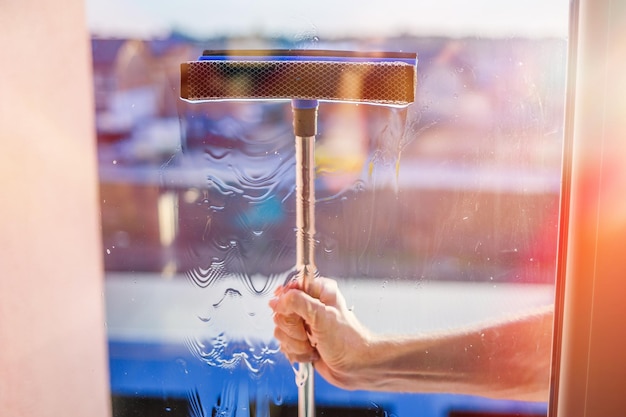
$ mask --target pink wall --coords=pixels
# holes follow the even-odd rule
[[[75,0],[60,3],[29,0],[3,0],[0,25],[0,182],[0,414],[8,416],[110,416],[99,230],[97,203],[97,186],[90,55],[83,1]]]

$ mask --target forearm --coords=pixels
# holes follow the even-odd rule
[[[345,383],[346,388],[359,389],[412,392],[443,392],[486,396],[490,397],[540,401],[547,401],[549,378],[552,323],[552,309],[543,309],[532,314],[499,323],[486,324],[467,329],[434,335],[427,335],[410,337],[370,336],[367,347],[362,354],[363,360],[359,368]]]
[[[281,348],[290,360],[300,362],[312,361],[317,371],[329,382],[342,388],[387,391],[453,393],[522,400],[546,401],[548,396],[553,318],[552,308],[546,308],[524,316],[440,334],[429,334],[406,337],[372,335],[347,308],[334,280],[318,278],[310,285],[308,294],[292,286],[281,290],[270,303],[275,313],[275,336],[281,343]]]

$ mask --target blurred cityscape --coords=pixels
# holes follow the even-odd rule
[[[323,103],[320,109],[320,132],[317,148],[317,206],[318,266],[322,274],[335,276],[551,283],[554,278],[564,112],[566,40],[562,39],[397,38],[369,40],[339,39],[314,46],[323,49],[375,50],[418,52],[417,102],[403,110],[372,106]],[[165,40],[92,39],[104,259],[107,271],[157,272],[165,276],[220,267],[236,272],[267,275],[288,270],[295,260],[294,161],[289,103],[241,103],[229,102],[190,104],[179,100],[179,64],[196,58],[206,49],[244,49],[295,48],[289,41],[223,38],[199,41],[175,33]],[[274,175],[275,179],[261,181],[262,175]]]

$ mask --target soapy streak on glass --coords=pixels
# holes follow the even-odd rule
[[[377,189],[384,193],[384,188],[390,185],[398,201],[402,203],[399,181],[402,166],[400,162],[403,152],[415,137],[418,130],[422,132],[425,128],[419,127],[419,114],[414,106],[404,110],[387,110],[386,117],[379,117],[382,123],[372,136],[374,149],[369,154],[367,168],[362,169],[361,174],[335,193],[318,200],[323,212],[326,207],[341,206],[350,199],[360,202],[358,212],[345,212],[343,218],[350,216],[364,219],[357,222],[362,231],[356,234],[358,239],[348,241],[348,245],[339,245],[332,232],[327,237],[326,233],[319,233],[322,250],[327,259],[332,257],[346,246],[357,250],[356,273],[366,276],[379,273],[367,268],[371,261],[372,249],[376,255],[387,244],[397,245],[398,236],[392,236],[390,227],[373,237],[373,230],[380,227],[380,211],[376,210],[380,199],[386,199],[388,194],[381,194],[377,197]],[[250,274],[259,262],[249,262],[252,251],[245,247],[246,235],[257,237],[265,235],[271,226],[267,223],[242,234],[225,238],[217,235],[213,238],[214,247],[222,251],[222,256],[213,257],[208,267],[201,265],[189,271],[189,276],[199,286],[208,287],[225,274],[236,272],[241,274],[240,281],[251,287]],[[427,259],[423,271],[426,276],[436,276],[445,266],[435,256],[449,244],[450,236],[464,235],[464,223],[471,223],[482,209],[481,205],[490,203],[479,200],[479,192],[453,192],[451,209],[430,239],[433,245]],[[523,216],[506,223],[514,236],[518,237],[519,243],[502,241],[501,254],[514,256],[526,249],[531,238],[528,234],[530,219]],[[272,181],[283,177],[271,170],[267,180],[257,176],[253,185],[266,187],[272,190],[262,193],[262,199],[249,199],[250,202],[267,202],[266,198],[279,189]],[[221,206],[222,212],[227,211],[244,230],[249,228],[250,216],[245,214],[243,209],[225,210],[227,202]],[[217,187],[222,196],[247,196],[247,190],[237,185]],[[280,257],[289,259],[292,250],[284,244],[277,248],[277,253],[264,257],[270,261]],[[247,176],[238,174],[238,170],[229,162],[226,169],[220,172],[234,172],[238,183]],[[389,254],[392,275],[399,259],[398,254]],[[288,204],[292,189],[280,196],[280,205]],[[478,240],[474,245],[474,252],[479,255],[486,244]],[[284,241],[293,241],[293,236],[283,234]],[[211,183],[224,183],[212,175]],[[467,267],[480,261],[468,259]],[[386,208],[392,210],[399,210],[398,204]],[[217,224],[216,220],[206,220],[210,226]],[[270,290],[275,286],[266,284],[261,287]],[[246,156],[254,158],[254,152],[245,152]],[[203,238],[204,243],[209,234],[206,229]],[[436,121],[431,121],[427,127],[436,126]],[[247,182],[247,186],[254,191],[259,191]],[[528,209],[521,205],[517,208],[523,211]],[[189,252],[198,254],[201,252],[193,249]],[[285,277],[289,276],[288,270],[283,270]],[[207,261],[199,255],[198,261]],[[288,159],[282,159],[280,166]],[[285,163],[290,168],[294,168],[291,164]],[[407,112],[413,113],[407,118]],[[503,275],[496,275],[497,280]]]
[[[267,311],[267,307],[258,311],[249,308],[255,301],[273,293],[274,289],[297,273],[293,268],[282,273],[268,275],[264,283],[262,274],[256,274],[253,268],[258,265],[250,260],[245,243],[247,239],[264,236],[272,226],[265,216],[254,214],[254,205],[275,201],[277,193],[281,193],[279,180],[294,177],[282,171],[286,167],[293,171],[292,153],[271,151],[267,148],[280,148],[285,138],[278,135],[276,146],[265,141],[255,142],[244,140],[245,145],[240,153],[231,147],[226,151],[213,150],[213,143],[203,143],[204,159],[211,172],[207,177],[207,189],[203,193],[202,205],[208,213],[201,241],[189,248],[189,256],[197,261],[198,265],[186,271],[190,281],[202,291],[210,290],[213,296],[221,295],[206,311],[198,315],[198,319],[207,325],[202,333],[186,339],[186,345],[194,356],[209,365],[229,369],[245,369],[256,378],[282,358],[273,338],[253,332],[258,319],[271,322],[271,317],[259,312]],[[403,134],[410,123],[407,119],[408,109],[397,109],[392,112],[392,124],[384,127],[380,135],[382,139],[365,172],[357,175],[341,189],[332,191],[334,195],[323,199],[327,205],[341,199],[345,188],[362,190],[377,177],[378,166],[384,167],[390,163],[393,168],[392,178],[396,191],[400,152],[412,136]],[[228,383],[223,397],[228,402],[239,401],[246,396],[246,388]],[[214,217],[227,213],[223,220],[234,219],[236,226],[226,235],[212,228],[219,223]],[[277,205],[270,208],[284,210],[281,206],[289,204],[288,198],[293,198],[293,185],[283,190]],[[293,250],[286,249],[284,241],[277,248],[277,253],[268,255],[270,260],[287,255],[294,262]],[[201,253],[208,244],[216,252],[208,261]],[[260,156],[264,167],[249,174],[249,169]],[[306,377],[301,370],[294,368],[297,384],[302,384]],[[268,164],[267,157],[271,154],[281,156],[275,165]],[[200,405],[197,394],[191,397],[196,408]],[[333,250],[326,245],[323,249],[327,254]],[[290,236],[285,242],[292,242],[294,236]],[[293,145],[293,138],[289,137],[287,142]],[[229,138],[236,141],[240,138]]]
[[[293,246],[295,226],[284,227],[285,223],[295,225],[295,218],[284,205],[293,195],[294,161],[292,130],[284,128],[285,123],[269,123],[263,120],[253,120],[247,127],[245,120],[226,117],[221,119],[212,131],[202,133],[196,138],[189,138],[183,157],[196,158],[207,179],[200,201],[190,208],[189,219],[205,217],[203,230],[199,231],[194,227],[195,222],[183,223],[182,232],[188,235],[188,258],[193,266],[186,273],[191,283],[207,295],[208,301],[204,311],[198,312],[197,319],[203,323],[202,330],[187,338],[186,345],[194,356],[207,365],[237,372],[242,377],[226,380],[217,404],[213,398],[204,398],[201,391],[190,392],[189,396],[194,416],[208,415],[202,404],[213,406],[212,415],[228,415],[236,410],[237,415],[248,415],[250,390],[255,387],[257,416],[268,415],[271,389],[266,386],[264,375],[280,362],[285,362],[273,337],[273,324],[268,302],[276,288],[288,279],[295,257]]]

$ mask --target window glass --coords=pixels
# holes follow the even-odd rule
[[[197,59],[204,49],[323,49],[418,52],[416,102],[405,108],[321,102],[315,153],[316,264],[321,275],[336,279],[350,307],[364,324],[376,332],[407,334],[438,332],[522,312],[553,302],[562,153],[567,39],[567,1],[538,2],[464,1],[319,2],[306,6],[283,2],[132,2],[87,0],[87,12],[92,38],[102,229],[111,384],[114,415],[248,416],[295,415],[298,393],[294,372],[273,336],[272,310],[267,306],[276,289],[293,274],[296,254],[296,162],[290,103],[262,101],[189,103],[179,100],[180,63]],[[341,390],[316,377],[315,402],[320,415],[393,415],[456,416],[480,412],[501,415],[539,415],[546,412],[546,402],[525,402],[446,393],[414,394]]]

